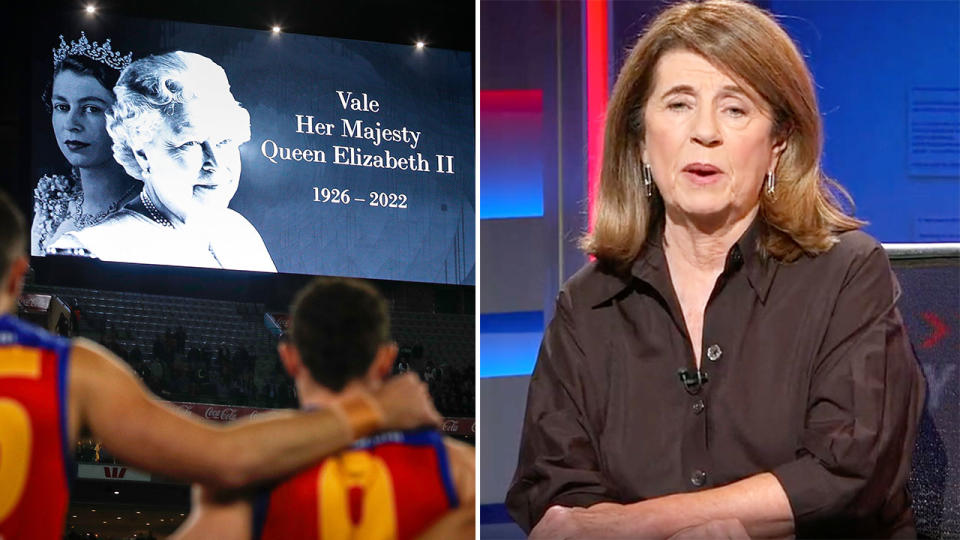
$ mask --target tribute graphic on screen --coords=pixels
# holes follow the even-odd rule
[[[461,284],[474,284],[474,156],[472,59],[470,53],[299,35],[273,35],[265,31],[117,18],[84,33],[74,28],[55,28],[34,39],[34,58],[47,54],[46,63],[35,62],[34,84],[44,100],[34,108],[32,140],[35,197],[32,253],[81,255],[109,261]]]

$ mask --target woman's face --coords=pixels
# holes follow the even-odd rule
[[[179,221],[206,216],[226,208],[237,190],[241,167],[239,144],[233,138],[233,128],[220,117],[221,108],[193,101],[185,105],[180,121],[172,123],[170,118],[161,123],[153,139],[137,152],[137,158],[143,170],[145,188],[157,206]]]
[[[644,162],[651,165],[654,180],[669,212],[677,212],[693,220],[727,221],[742,218],[758,207],[761,186],[767,172],[775,166],[780,147],[776,148],[772,133],[773,125],[766,106],[756,94],[741,86],[698,54],[683,50],[664,53],[657,63],[654,88],[644,108],[645,138],[642,150]]]
[[[96,78],[65,69],[56,75],[53,82],[51,100],[53,129],[59,148],[71,166],[82,168],[96,167],[113,161],[112,141],[105,129],[105,112],[114,102],[114,96],[108,89],[104,88]]]

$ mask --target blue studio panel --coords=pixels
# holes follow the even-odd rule
[[[480,377],[523,375],[531,373],[534,367],[544,328],[543,312],[539,311],[524,312],[481,314],[480,319]]]
[[[866,230],[883,242],[960,242],[960,34],[960,3],[953,1],[906,1],[840,2],[771,1],[770,8],[798,43],[814,75],[825,131],[824,170],[849,190],[857,207],[857,216],[870,222]]]

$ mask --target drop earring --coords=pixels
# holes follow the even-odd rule
[[[774,172],[770,170],[766,177],[766,188],[767,194],[772,196],[775,191],[775,186],[776,180]]]
[[[648,198],[652,196],[652,171],[648,163],[644,163],[642,172],[643,182],[645,190],[645,194]]]

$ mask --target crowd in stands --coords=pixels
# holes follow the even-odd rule
[[[417,372],[422,379],[427,383],[432,397],[438,410],[445,416],[452,417],[472,417],[475,413],[474,386],[474,374],[471,366],[438,364],[430,360],[423,362],[423,368],[418,370],[411,366],[411,361],[401,356],[396,365],[395,372],[400,373],[412,370]]]
[[[115,330],[108,328],[101,343],[129,363],[140,375],[152,391],[167,400],[268,408],[296,408],[297,401],[293,385],[276,357],[257,368],[257,358],[243,344],[233,348],[224,343],[214,348],[206,344],[196,347],[186,348],[186,333],[182,327],[168,330],[156,338],[150,355],[145,355],[136,346],[127,351],[118,341]],[[438,409],[444,416],[473,416],[475,407],[473,366],[439,364],[429,360],[417,362],[419,369],[412,367],[410,361],[402,360],[397,365],[397,373],[413,369],[427,382]]]
[[[296,406],[296,401],[292,386],[280,370],[279,362],[268,362],[269,368],[257,370],[257,357],[250,352],[247,345],[241,344],[232,348],[223,342],[215,348],[206,343],[186,348],[186,331],[181,327],[158,336],[154,341],[151,355],[132,354],[126,357],[131,366],[138,371],[152,390],[165,399],[169,400],[271,408],[284,408]]]
[[[215,348],[208,344],[187,347],[186,331],[181,327],[170,329],[155,338],[149,355],[135,345],[128,349],[121,342],[121,330],[107,326],[99,342],[129,364],[140,376],[154,393],[167,400],[271,408],[287,408],[297,405],[292,386],[280,370],[279,361],[270,369],[256,371],[256,356],[249,351],[248,345],[242,344],[232,347],[223,342]]]
[[[183,328],[169,329],[154,340],[151,355],[146,355],[136,346],[128,350],[121,344],[116,330],[108,326],[100,342],[128,363],[143,379],[152,391],[166,400],[270,408],[296,408],[297,401],[293,385],[276,358],[257,369],[256,357],[243,344],[232,348],[225,343],[213,348],[207,344],[186,348],[186,333]],[[395,372],[416,371],[427,382],[438,409],[444,416],[474,416],[475,412],[473,362],[451,365],[427,360],[400,357]]]

